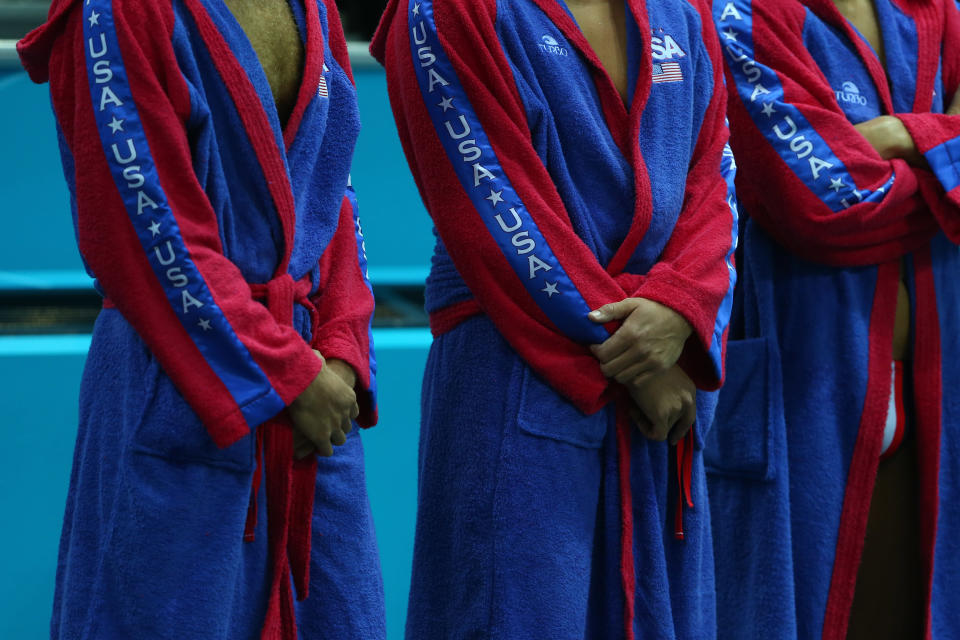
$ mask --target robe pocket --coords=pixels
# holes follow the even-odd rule
[[[592,415],[584,414],[560,394],[554,390],[526,365],[522,365],[521,394],[517,418],[520,429],[531,435],[548,438],[581,447],[594,449],[602,447],[607,428],[607,412],[602,410]]]
[[[706,437],[704,459],[707,471],[711,473],[762,481],[773,481],[775,474],[772,451],[777,433],[785,430],[781,373],[778,353],[767,338],[754,338],[728,342],[726,361],[726,381],[719,394],[713,425]]]
[[[254,440],[252,433],[229,447],[221,449],[216,446],[201,421],[153,357],[150,357],[144,378],[145,398],[139,422],[133,436],[132,447],[134,451],[160,457],[174,462],[210,465],[240,472],[251,472],[254,465]]]

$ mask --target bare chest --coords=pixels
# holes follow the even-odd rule
[[[835,4],[840,12],[860,33],[870,44],[877,54],[882,65],[886,68],[885,50],[877,12],[873,0],[835,0]]]
[[[625,4],[622,0],[576,1],[570,0],[567,4],[578,24],[581,31],[600,61],[625,103],[628,95],[628,70]]]
[[[294,107],[302,78],[304,59],[304,49],[293,13],[287,0],[225,0],[226,4],[245,33],[256,53],[269,83],[281,122],[285,123]]]

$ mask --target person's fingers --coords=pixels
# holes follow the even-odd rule
[[[623,354],[608,363],[601,365],[601,370],[605,376],[614,379],[622,384],[632,383],[637,377],[648,373],[654,369],[648,358],[644,358],[638,361],[633,350]]]
[[[674,425],[673,429],[671,430],[669,440],[671,444],[675,444],[681,440],[689,432],[696,420],[696,403],[694,398],[691,402],[685,403],[682,413]]]
[[[601,366],[601,370],[606,377],[612,378],[629,367],[636,363],[636,356],[633,349],[628,349],[607,360],[600,360]]]
[[[652,418],[642,413],[642,419],[636,421],[638,429],[648,439],[654,441],[663,441],[666,439],[668,428],[660,418],[656,417]]]
[[[594,356],[603,364],[608,363],[618,356],[622,354],[636,344],[636,340],[624,326],[621,326],[612,336],[602,343],[598,345],[592,345],[590,348]]]
[[[355,420],[359,415],[359,406],[357,401],[355,400],[352,405],[351,410],[349,415],[351,420]],[[349,429],[346,430],[349,431]]]
[[[653,426],[641,409],[631,406],[630,413],[632,420],[639,431],[647,438],[648,434],[653,432]]]
[[[653,426],[651,433],[648,437],[654,441],[661,442],[666,441],[671,427],[665,422],[655,422]]]
[[[691,429],[693,423],[685,420],[679,420],[671,430],[669,434],[669,442],[671,445],[675,445],[683,439]]]
[[[331,433],[330,440],[331,444],[338,446],[343,446],[346,442],[346,436],[342,429],[338,428]]]
[[[654,368],[650,368],[634,377],[629,383],[633,388],[641,388],[652,378],[659,372]]]
[[[625,299],[620,301],[603,305],[597,309],[590,312],[587,316],[593,321],[599,323],[604,323],[625,318],[632,311],[636,304],[629,299]]]
[[[324,457],[331,457],[333,454],[333,447],[331,443],[332,433],[333,432],[338,430],[333,426],[330,430],[329,435],[325,436],[322,436],[318,434],[312,437],[311,439],[316,448],[318,454]]]
[[[307,458],[316,452],[316,448],[312,442],[307,441],[307,442],[294,445],[294,454],[296,459],[301,460]]]
[[[302,460],[308,458],[316,452],[316,448],[311,443],[306,445],[300,445],[294,447],[294,455],[297,460]]]
[[[694,392],[693,398],[689,404],[685,407],[685,411],[681,419],[688,424],[693,425],[696,420],[697,416],[696,393]]]
[[[348,433],[352,430],[352,422],[350,418],[345,415],[340,422],[339,429],[344,435]]]
[[[298,427],[294,426],[293,431],[293,443],[294,457],[297,459],[303,459],[312,454],[315,450],[314,444],[312,442]]]
[[[310,456],[315,452],[315,446],[303,433],[296,429],[293,430],[293,443],[294,455],[296,459],[301,460]]]

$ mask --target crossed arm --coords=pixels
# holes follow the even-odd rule
[[[884,115],[855,125],[856,129],[862,134],[885,160],[899,158],[907,161],[912,167],[928,167],[928,163],[920,152],[906,127],[898,117],[891,115]],[[960,91],[954,97],[952,102],[945,112],[945,115],[960,115]]]
[[[591,314],[591,319],[600,322],[623,320],[620,329],[603,344],[592,347],[592,352],[601,363],[601,369],[605,375],[625,385],[634,401],[631,414],[641,431],[650,439],[676,442],[686,434],[696,417],[696,386],[675,362],[691,329],[681,316],[668,308],[643,298],[627,298],[620,302],[604,306]],[[884,160],[901,159],[913,167],[929,168],[928,163],[901,119],[893,115],[883,115],[854,126]],[[950,116],[960,116],[960,90],[944,113]]]

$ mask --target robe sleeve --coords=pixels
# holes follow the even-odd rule
[[[935,177],[926,170],[914,170],[902,159],[884,160],[846,118],[837,104],[831,87],[806,51],[802,38],[804,12],[800,3],[771,5],[745,0],[715,0],[714,15],[726,60],[730,99],[729,108],[733,149],[746,178],[736,182],[739,204],[785,247],[808,259],[837,266],[875,264],[894,259],[926,242],[939,225],[954,240],[960,238],[960,212],[954,204],[935,197]]]
[[[933,190],[930,199],[945,198],[954,209],[960,207],[960,116],[931,113],[896,114],[905,125],[919,151],[923,154],[942,190]],[[942,39],[943,57],[942,75],[944,92],[944,109],[951,103],[960,84],[960,12],[954,0],[944,0],[944,30]]]
[[[371,335],[371,325],[374,309],[374,296],[367,274],[367,263],[363,237],[357,210],[357,201],[353,189],[349,188],[343,202],[338,227],[319,263],[320,287],[312,299],[319,315],[319,326],[312,340],[313,346],[327,358],[335,358],[347,362],[357,375],[356,389],[360,413],[357,422],[364,427],[372,426],[377,421],[376,390],[376,366]]]
[[[733,260],[738,230],[736,197],[734,193],[735,161],[728,144],[729,135],[726,120],[726,90],[723,77],[723,64],[718,43],[713,35],[708,9],[702,9],[705,44],[709,54],[703,63],[709,65],[713,74],[713,93],[702,123],[687,177],[683,207],[674,230],[657,263],[650,269],[635,295],[659,302],[680,312],[695,330],[681,356],[680,364],[698,387],[708,389],[718,388],[723,378],[724,350],[736,275]]]
[[[171,44],[173,10],[162,3],[98,2],[79,4],[52,56],[50,80],[54,108],[62,135],[62,149],[75,206],[79,249],[109,300],[129,322],[220,446],[229,445],[291,403],[319,373],[320,362],[294,328],[278,325],[264,305],[254,300],[238,266],[224,255],[217,216],[195,174],[186,126],[192,112],[190,95]]]
[[[924,182],[921,186],[929,195],[927,200],[932,203],[933,212],[941,221],[941,225],[954,242],[960,241],[960,224],[957,213],[960,208],[960,115],[951,115],[927,113],[903,113],[896,115],[904,124],[919,151],[928,162],[930,170],[938,183],[938,189],[930,189],[932,180]]]

